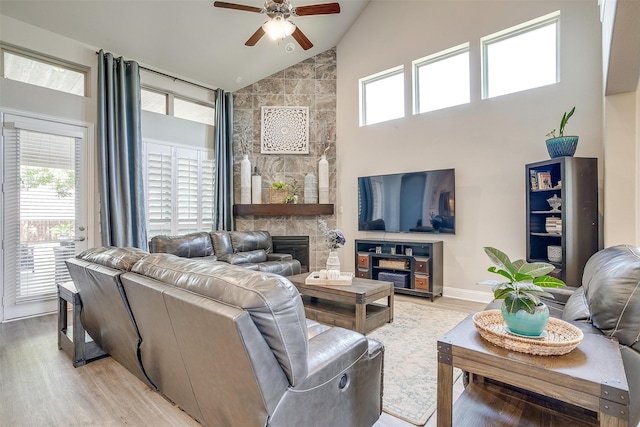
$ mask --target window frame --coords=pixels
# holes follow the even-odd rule
[[[403,112],[402,116],[373,123],[367,123],[366,116],[366,85],[375,82],[401,74],[405,75],[404,69],[404,65],[400,65],[360,79],[359,80],[359,92],[360,126],[366,126],[397,119],[406,116],[405,102],[404,97],[404,77],[403,80],[403,88],[402,92],[403,96]]]
[[[186,120],[210,126],[215,126],[215,117],[216,107],[215,102],[208,102],[160,88],[145,84],[141,84],[141,91],[143,90],[159,94],[164,95],[166,100],[166,114],[163,114],[147,110],[142,110],[152,113],[175,117],[179,119]],[[205,106],[213,109],[213,116],[211,124],[175,116],[174,111],[174,100],[177,99],[199,105]]]
[[[489,96],[488,71],[488,54],[487,49],[490,44],[509,39],[541,28],[551,24],[555,23],[556,27],[556,80],[554,84],[560,83],[561,69],[560,57],[561,43],[560,37],[561,17],[561,10],[556,11],[528,21],[497,32],[480,38],[481,64],[481,82],[482,88],[481,92],[482,100],[524,91],[524,90],[535,89],[536,87],[524,89],[499,95]]]
[[[3,75],[2,77],[12,81],[16,81],[34,86],[69,94],[70,95],[79,96],[87,98],[91,97],[90,88],[90,80],[91,76],[89,67],[67,61],[51,56],[9,44],[0,42],[0,63]],[[24,58],[56,67],[79,73],[84,75],[84,90],[82,95],[78,95],[73,93],[34,84],[18,80],[11,79],[4,76],[5,72],[5,68],[4,53],[6,52]]]
[[[427,66],[434,63],[451,58],[460,54],[466,53],[469,54],[468,69],[467,67],[469,83],[469,99],[466,103],[471,103],[471,80],[470,61],[470,42],[461,44],[419,59],[412,61],[412,78],[413,114],[416,115],[451,107],[464,104],[457,104],[426,111],[420,111],[420,99],[419,92],[420,88],[419,77],[419,71],[420,67]]]

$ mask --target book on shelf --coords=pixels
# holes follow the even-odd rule
[[[552,186],[551,175],[549,171],[539,171],[541,172],[537,172],[537,174],[538,188],[542,190],[543,189],[550,189],[554,186]]]
[[[531,190],[538,190],[538,181],[537,174],[535,170],[532,169],[528,172],[530,172],[530,180]]]

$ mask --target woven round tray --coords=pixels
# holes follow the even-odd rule
[[[583,332],[575,326],[556,318],[550,318],[545,330],[547,336],[543,338],[529,338],[509,333],[505,328],[505,323],[500,310],[487,310],[474,314],[473,321],[481,336],[493,344],[510,350],[537,355],[560,355],[565,354],[576,348],[583,338]]]

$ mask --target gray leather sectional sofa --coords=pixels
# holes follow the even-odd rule
[[[205,426],[372,426],[381,414],[383,360],[383,345],[356,332],[336,327],[328,327],[306,319],[298,291],[285,277],[261,271],[255,271],[218,261],[184,258],[164,253],[150,254],[139,249],[102,247],[89,250],[66,262],[82,302],[82,323],[98,345],[132,373],[175,403]]]
[[[213,232],[199,232],[176,236],[168,236],[162,235],[153,237],[149,242],[149,250],[153,253],[170,253],[181,257],[192,258],[201,258],[220,261],[250,269],[279,274],[283,276],[289,276],[299,274],[301,270],[300,262],[288,254],[273,253],[273,247],[271,235],[266,231],[217,231]]]

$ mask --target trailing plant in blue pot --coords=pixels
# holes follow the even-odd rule
[[[501,310],[506,325],[510,332],[521,335],[535,337],[541,336],[547,324],[549,317],[548,307],[540,300],[541,296],[554,298],[552,294],[547,292],[542,288],[555,288],[564,287],[565,283],[561,280],[548,275],[555,267],[551,264],[542,262],[530,263],[526,262],[522,259],[512,262],[506,254],[497,249],[489,247],[483,249],[495,266],[489,267],[488,271],[503,276],[503,281],[491,280],[485,280],[479,284],[491,285],[495,299],[504,299]]]
[[[547,149],[551,158],[554,158],[566,156],[573,156],[576,150],[579,137],[577,136],[564,136],[564,130],[567,123],[575,111],[575,105],[569,112],[565,112],[561,120],[558,137],[556,134],[556,128],[546,135],[548,138],[546,142]]]

